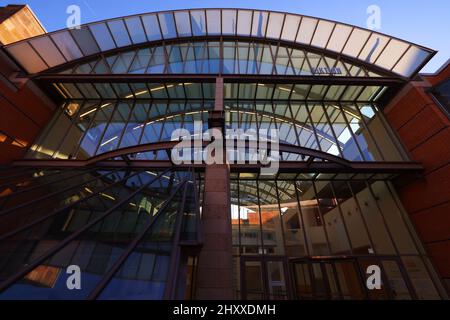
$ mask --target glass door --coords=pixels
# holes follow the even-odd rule
[[[302,259],[293,261],[291,265],[294,277],[294,288],[296,299],[336,300],[334,299],[355,300],[369,299],[372,300],[406,300],[414,298],[414,291],[403,267],[396,257],[355,257],[353,258],[346,258]],[[367,279],[371,274],[367,273],[368,268],[373,265],[379,266],[381,288],[369,289],[367,285]]]
[[[293,262],[293,267],[295,278],[296,298],[310,300],[310,299],[319,300],[340,300],[344,299],[359,300],[365,298],[365,293],[362,286],[363,282],[357,265],[355,260],[351,259],[346,260],[328,259],[324,260],[312,259],[303,259]]]
[[[289,298],[288,289],[288,277],[286,264],[283,258],[278,258],[248,257],[241,257],[241,271],[242,299],[247,300],[285,300]]]
[[[243,299],[254,300],[264,300],[265,298],[264,281],[263,276],[262,261],[244,261],[244,267],[241,269],[243,273],[242,278],[243,282],[242,289],[243,295]]]

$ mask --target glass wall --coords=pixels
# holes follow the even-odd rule
[[[302,103],[274,101],[244,102],[225,100],[225,107],[227,111],[226,120],[227,129],[241,129],[245,130],[252,129],[257,131],[261,129],[272,130],[277,130],[281,143],[298,146],[320,151],[352,161],[407,161],[407,157],[399,144],[396,143],[396,138],[390,133],[390,129],[385,125],[376,105],[368,103],[361,103],[345,104],[328,102],[320,103]],[[282,154],[280,159],[302,161],[302,155]],[[273,91],[273,87],[267,85],[266,89]],[[265,85],[258,85],[258,92]]]
[[[377,73],[371,72],[364,68],[344,61],[340,59],[280,45],[255,42],[238,41],[208,42],[201,41],[197,42],[174,43],[163,46],[153,46],[127,51],[112,55],[108,55],[95,58],[88,62],[81,63],[59,72],[66,74],[220,74],[271,74],[275,75],[324,76],[381,77]]]
[[[225,89],[226,128],[247,130],[276,129],[281,143],[317,150],[352,161],[409,161],[375,104],[371,103],[306,102],[282,101],[282,96],[272,101],[264,100],[276,94],[290,96],[284,90],[287,86],[293,93],[299,88],[291,85],[236,84],[236,92],[227,85]],[[208,129],[208,114],[214,107],[214,102],[209,100],[168,100],[164,97],[160,100],[133,99],[125,100],[71,100],[63,104],[62,108],[56,112],[53,119],[28,152],[27,158],[85,159],[115,150],[138,145],[166,141],[171,141],[173,132],[177,129],[186,129],[193,135]],[[137,160],[167,159],[167,154],[135,154]],[[282,154],[281,160],[302,160],[301,155]],[[203,123],[199,129],[194,126],[197,120]],[[255,94],[262,101],[254,101]],[[366,91],[361,87],[362,92]]]
[[[170,141],[172,133],[175,129],[186,129],[193,135],[195,130],[194,121],[201,121],[204,125],[199,129],[203,132],[208,126],[207,118],[209,110],[213,109],[213,103],[205,101],[175,102],[163,101],[159,102],[143,101],[72,101],[64,104],[63,108],[57,112],[49,125],[29,151],[27,158],[86,159],[96,155],[123,148],[162,141]],[[134,157],[138,160],[152,160],[158,157],[156,153],[152,159],[150,154],[139,154]]]
[[[0,299],[83,299],[95,297],[101,299],[161,299],[173,296],[166,289],[167,282],[174,280],[178,268],[187,267],[181,265],[171,269],[171,261],[181,254],[178,248],[179,241],[188,240],[195,242],[198,238],[198,202],[194,194],[195,190],[193,176],[190,172],[114,169],[99,168],[74,170],[66,169],[31,169],[1,183],[0,214],[2,221],[0,232]],[[68,290],[67,284],[71,274],[68,270],[69,266],[78,266],[81,273],[82,285],[80,290]],[[11,188],[15,189],[13,193],[2,192]]]
[[[413,298],[426,299],[439,299],[442,290],[434,272],[427,264],[428,259],[409,224],[406,216],[389,182],[383,181],[348,180],[327,180],[326,174],[315,179],[287,180],[252,180],[251,176],[241,173],[239,179],[233,180],[232,187],[232,194],[239,194],[239,199],[232,197],[232,214],[234,255],[237,263],[245,270],[234,270],[247,280],[252,276],[250,265],[261,264],[262,277],[271,275],[269,263],[284,261],[283,268],[293,268],[300,278],[290,280],[293,291],[296,283],[301,290],[301,298],[307,298],[309,289],[310,298],[314,298],[341,299],[409,299]],[[379,265],[383,272],[385,283],[390,289],[373,292],[365,290],[365,283],[358,289],[354,285],[348,287],[352,281],[349,277],[359,278],[359,269],[364,275],[369,265]],[[235,282],[236,297],[242,293],[241,283]],[[255,298],[268,298],[261,288]],[[271,283],[268,278],[264,283]],[[352,256],[355,260],[347,260]],[[316,283],[307,285],[311,281]]]

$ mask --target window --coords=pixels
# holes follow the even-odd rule
[[[450,116],[450,79],[448,79],[443,82],[434,88],[432,89],[432,93],[435,98],[436,98],[443,109],[444,109],[448,116]]]

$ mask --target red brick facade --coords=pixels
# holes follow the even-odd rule
[[[55,107],[51,101],[45,97],[35,85],[30,82],[26,83],[17,78],[20,69],[8,58],[4,52],[0,52],[0,165],[4,165],[9,163],[13,160],[22,158],[49,120],[53,113]],[[19,40],[44,33],[45,31],[27,6],[20,5],[12,5],[4,7],[0,7],[0,45]],[[10,29],[12,24],[15,29]]]
[[[432,87],[450,76],[450,63],[435,75],[423,76],[423,81],[410,82],[385,109],[388,120],[397,133],[413,159],[422,163],[425,169],[423,176],[416,180],[404,186],[398,188],[399,193],[405,207],[418,233],[441,276],[449,283],[450,279],[450,119],[427,91]]]

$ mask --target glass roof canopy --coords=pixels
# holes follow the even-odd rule
[[[388,88],[384,86],[333,85],[286,84],[240,83],[224,83],[224,99],[229,100],[243,100],[266,101],[270,100],[297,101],[319,101],[364,102],[377,102]],[[188,83],[183,83],[53,83],[53,88],[65,99],[109,100],[114,99],[128,100],[143,99],[166,100],[213,100],[215,92],[215,83]]]
[[[410,78],[435,54],[433,50],[389,36],[342,23],[295,14],[254,10],[232,9],[195,9],[144,14],[108,20],[85,25],[78,29],[67,29],[28,39],[6,46],[6,50],[30,74],[39,73],[84,58],[115,50],[152,42],[160,42],[168,40],[214,37],[257,39],[261,41],[277,41],[296,46],[343,57],[360,64],[370,66],[375,70],[384,71],[394,76]]]
[[[311,76],[318,75],[342,77],[381,77],[381,74],[366,70],[364,67],[343,61],[339,58],[332,58],[327,56],[285,46],[256,42],[240,41],[191,41],[164,45],[146,46],[138,49],[126,50],[113,54],[96,56],[91,59],[72,65],[62,67],[61,74],[185,74],[238,74],[295,76]]]

